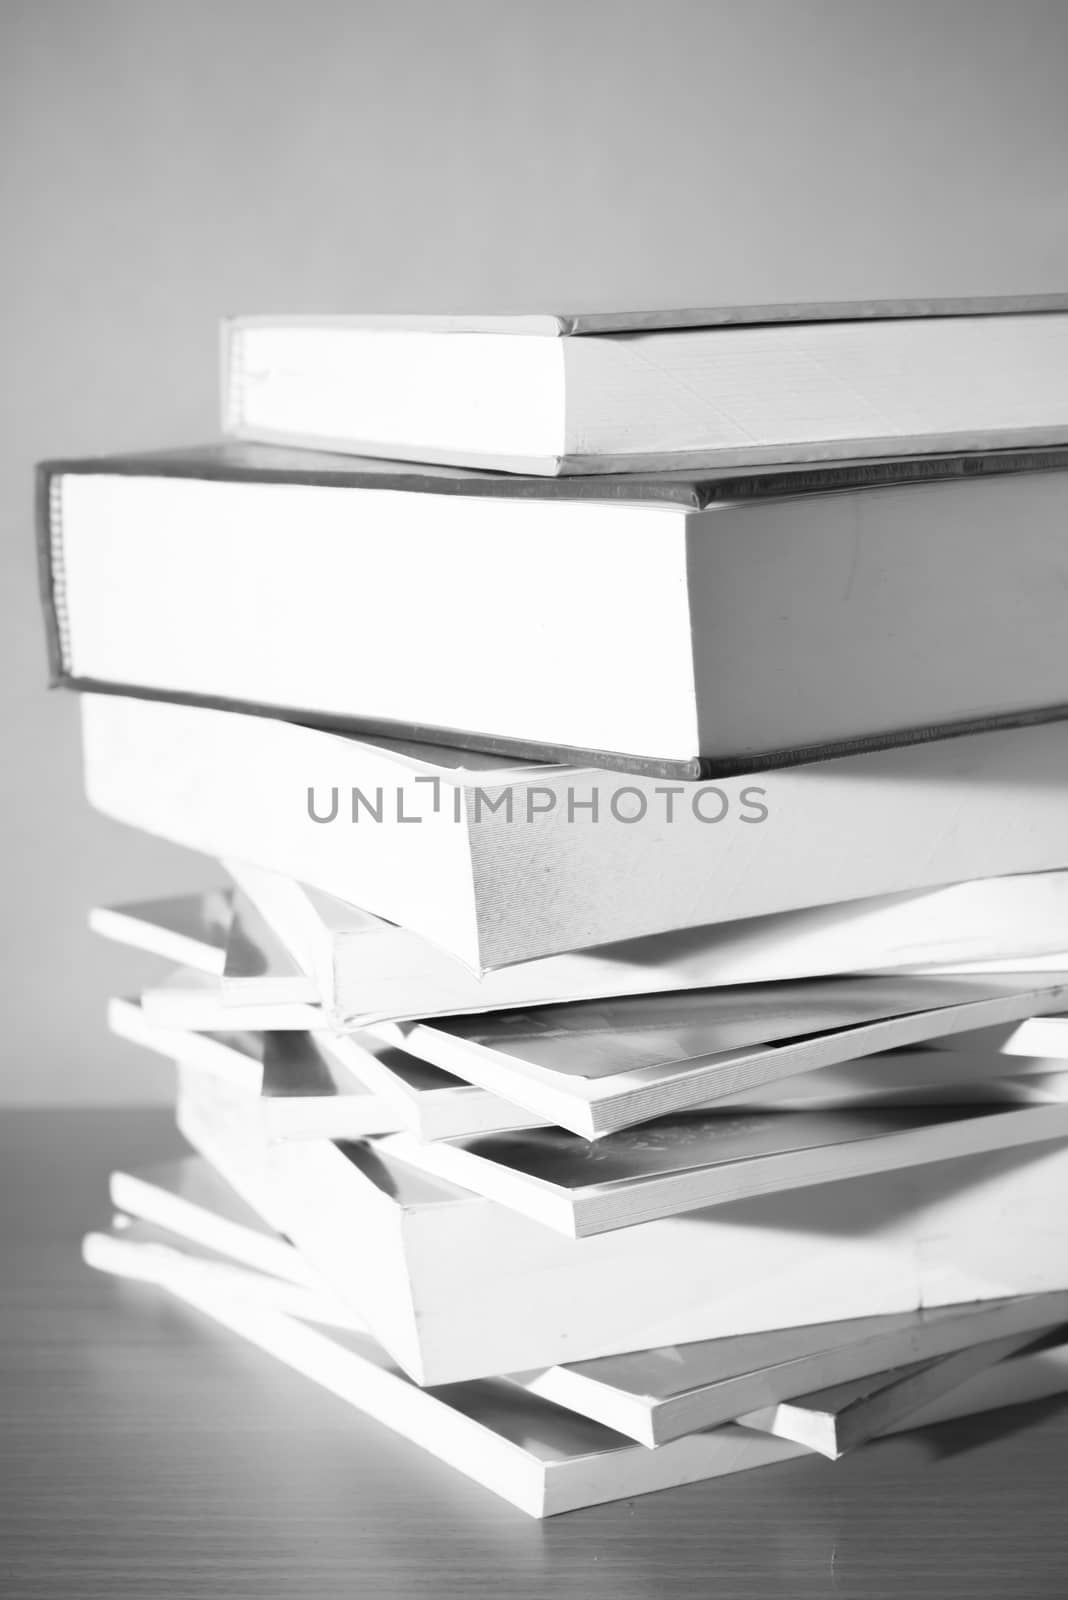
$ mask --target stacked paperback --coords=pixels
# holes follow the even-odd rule
[[[109,1008],[114,1033],[176,1064],[183,1160],[112,1175],[113,1223],[84,1240],[90,1265],[165,1290],[535,1516],[817,1454],[836,1458],[885,1434],[1068,1391],[1068,662],[1063,651],[1068,463],[1068,302],[802,306],[630,317],[240,319],[227,331],[223,445],[44,466],[40,481],[42,579],[53,680],[82,693],[86,789],[101,812],[218,858],[216,891],[93,910],[96,932],[161,959],[155,983]]]

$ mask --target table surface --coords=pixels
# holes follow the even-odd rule
[[[161,1160],[179,1150],[178,1136],[158,1111],[7,1112],[0,1121],[0,1588],[4,1600],[160,1600],[197,1596],[305,1600],[363,1596],[579,1596],[609,1600],[784,1597],[1038,1600],[1068,1594],[1068,1404],[1023,1407],[882,1442],[836,1465],[816,1457],[536,1523],[155,1289],[110,1281],[80,1265],[79,1235],[109,1217],[106,1176],[115,1164]]]

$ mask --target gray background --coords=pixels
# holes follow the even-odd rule
[[[198,441],[216,429],[216,321],[227,311],[572,309],[904,295],[1016,292],[1068,289],[1068,5],[953,3],[597,3],[308,0],[197,3],[193,0],[44,0],[0,4],[0,304],[3,313],[0,455],[3,747],[0,769],[0,949],[6,1010],[0,1101],[159,1099],[169,1092],[168,1074],[128,1046],[108,1042],[101,1020],[106,994],[144,981],[150,964],[92,942],[83,929],[87,905],[211,881],[211,865],[92,816],[81,799],[75,701],[46,693],[31,539],[31,465],[38,457]]]

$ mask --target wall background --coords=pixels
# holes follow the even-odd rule
[[[0,762],[0,954],[5,1009],[0,1102],[164,1099],[169,1075],[103,1030],[106,994],[136,988],[153,969],[83,931],[87,905],[211,882],[211,864],[92,816],[81,798],[75,700],[46,693],[31,539],[31,464],[40,457],[199,441],[216,431],[216,321],[227,311],[575,309],[902,295],[1001,293],[1068,289],[1068,5],[974,0],[785,0],[781,3],[457,0],[46,0],[0,0],[0,358],[0,686],[4,733]]]

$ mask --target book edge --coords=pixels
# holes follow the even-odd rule
[[[120,684],[73,675],[51,651],[59,646],[46,599],[45,622],[53,668],[51,687],[75,692],[165,703],[265,718],[330,733],[396,742],[442,746],[548,766],[561,766],[576,770],[593,768],[644,777],[701,781],[742,777],[952,739],[1068,721],[1068,702],[940,724],[929,724],[879,734],[726,757],[700,756],[672,759],[587,749],[410,723],[399,723],[352,715],[346,716],[211,695],[162,690],[133,684]]]
[[[443,495],[601,502],[666,505],[700,512],[714,505],[940,482],[950,483],[977,477],[1068,470],[1068,445],[941,451],[867,459],[837,459],[690,472],[580,472],[557,477],[481,473],[465,476],[463,468],[432,474],[408,471],[415,463],[396,462],[397,472],[381,471],[382,457],[362,458],[342,451],[320,452],[230,439],[205,445],[77,458],[44,460],[37,471],[50,477],[72,474],[194,479],[212,482],[274,483]]]
[[[42,463],[35,471],[35,533],[37,553],[38,592],[42,611],[48,669],[49,688],[66,686],[70,681],[66,635],[60,590],[62,581],[58,532],[54,524],[55,499],[54,486],[61,482],[61,475],[48,463]]]
[[[549,337],[582,336],[805,322],[915,319],[924,318],[1062,313],[1068,311],[1068,293],[1049,292],[1011,295],[882,297],[839,301],[797,301],[637,310],[542,312],[491,314],[410,313],[240,314],[223,319],[223,328],[229,333],[245,327],[345,327],[387,332],[415,331],[469,334],[503,333]]]

